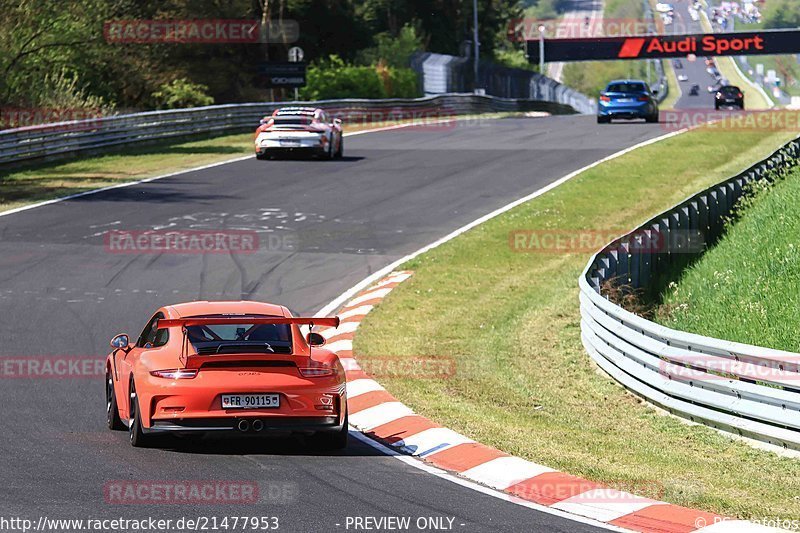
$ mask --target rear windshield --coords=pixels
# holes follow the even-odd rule
[[[726,93],[735,94],[733,93],[737,93],[741,90],[738,87],[734,86],[725,86],[720,89],[721,92]]]
[[[274,123],[277,125],[287,125],[306,126],[311,124],[313,120],[312,117],[300,116],[278,116],[273,118]]]
[[[247,317],[242,317],[241,323],[220,325],[206,325],[190,326],[186,328],[188,338],[199,354],[255,352],[260,353],[291,353],[291,346],[292,338],[290,325],[284,324],[256,324],[248,323]],[[227,315],[204,315],[203,318],[231,318]],[[250,317],[273,318],[282,318],[264,315],[249,315]]]
[[[647,89],[645,85],[641,83],[613,83],[608,85],[606,92],[633,93],[640,93],[647,92]]]

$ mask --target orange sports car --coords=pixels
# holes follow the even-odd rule
[[[128,428],[132,446],[145,446],[158,434],[223,433],[239,435],[261,435],[279,432],[296,432],[309,435],[315,444],[324,449],[337,449],[346,446],[348,426],[345,372],[336,354],[321,347],[326,339],[317,332],[302,335],[300,325],[338,327],[339,318],[295,318],[286,307],[258,302],[212,302],[202,301],[162,307],[153,316],[133,344],[127,334],[116,335],[111,341],[112,351],[106,360],[106,402],[108,427],[115,430]]]

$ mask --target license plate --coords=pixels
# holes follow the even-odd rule
[[[301,146],[301,145],[300,141],[288,139],[280,139],[279,142],[281,147],[297,147]]]
[[[634,100],[631,98],[620,98],[616,100],[619,102],[631,102]]]
[[[280,396],[277,394],[226,394],[222,396],[222,409],[249,409],[272,408],[278,408],[280,405]]]

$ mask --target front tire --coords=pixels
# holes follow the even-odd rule
[[[110,430],[117,431],[126,429],[119,416],[118,404],[116,398],[112,376],[110,374],[106,374],[106,398],[107,420],[107,425]]]
[[[141,424],[141,418],[138,397],[136,394],[134,385],[131,383],[131,392],[130,407],[131,417],[129,429],[129,438],[130,442],[133,447],[145,447],[150,444],[150,440],[148,436],[144,434],[143,428]]]

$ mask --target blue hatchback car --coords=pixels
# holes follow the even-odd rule
[[[597,123],[608,123],[613,119],[644,119],[648,122],[659,122],[659,111],[655,96],[646,82],[639,80],[614,80],[609,83],[599,97]]]

